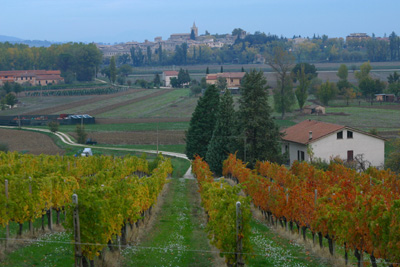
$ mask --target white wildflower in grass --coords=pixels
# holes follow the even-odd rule
[[[256,229],[253,228],[253,234],[251,238],[252,243],[255,245],[255,249],[258,251],[257,254],[263,254],[274,266],[291,267],[299,267],[308,266],[307,264],[294,262],[295,258],[288,249],[283,248],[282,245],[275,243],[273,240],[266,238],[265,234],[260,232]]]

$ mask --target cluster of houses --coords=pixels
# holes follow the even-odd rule
[[[11,83],[28,84],[34,86],[42,85],[44,86],[50,84],[57,84],[64,81],[64,78],[61,77],[61,72],[58,70],[19,70],[15,71],[0,71],[0,86],[7,82]]]
[[[162,40],[162,37],[155,37],[153,42],[146,40],[140,43],[135,41],[112,45],[96,44],[100,51],[102,51],[104,57],[109,58],[113,56],[124,55],[122,54],[130,55],[130,50],[132,47],[139,48],[143,51],[147,51],[149,47],[153,54],[157,49],[161,48],[166,51],[174,51],[176,46],[179,46],[186,42],[189,48],[195,46],[205,45],[212,48],[215,47],[221,48],[225,45],[229,45],[233,44],[238,36],[234,36],[227,33],[224,38],[220,38],[216,39],[209,35],[198,35],[198,28],[194,23],[190,30],[190,33],[177,33],[171,34],[168,40]],[[243,38],[247,33],[243,31],[240,37]]]
[[[238,92],[241,84],[241,82],[245,74],[245,72],[226,72],[222,73],[208,74],[206,76],[206,82],[211,85],[216,84],[219,78],[224,78],[226,81],[227,85],[227,89],[231,90],[232,93]],[[163,71],[162,76],[163,85],[166,87],[171,87],[171,79],[173,78],[177,78],[178,76],[178,71]]]

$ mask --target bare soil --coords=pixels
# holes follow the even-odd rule
[[[33,132],[18,130],[0,129],[0,142],[8,145],[10,151],[16,151],[25,152],[36,155],[42,154],[57,155],[55,154],[63,155],[64,151],[57,146],[50,137],[44,134]]]

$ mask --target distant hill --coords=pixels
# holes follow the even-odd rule
[[[13,42],[22,41],[22,39],[15,37],[10,36],[0,35],[0,42]]]
[[[0,35],[0,42],[9,42],[13,44],[18,43],[29,45],[31,47],[48,47],[52,45],[54,43],[49,41],[33,40],[24,40],[20,38],[10,36]]]

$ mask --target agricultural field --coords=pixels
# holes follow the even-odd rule
[[[130,89],[118,93],[102,95],[27,97],[22,95],[18,97],[22,103],[15,109],[0,111],[0,115],[80,113],[87,113],[96,117],[96,124],[85,125],[85,132],[99,143],[98,147],[93,147],[95,154],[105,154],[118,156],[133,152],[122,151],[126,149],[157,150],[184,153],[185,147],[185,132],[188,128],[190,119],[199,97],[190,97],[189,89]],[[145,265],[150,260],[156,265],[166,262],[174,266],[186,266],[193,262],[197,266],[223,266],[225,261],[219,255],[218,250],[209,243],[206,232],[206,218],[197,193],[198,189],[193,177],[182,178],[188,167],[188,161],[175,159],[172,161],[174,172],[159,200],[159,208],[150,221],[144,223],[145,227],[137,246],[128,248],[118,255],[119,266]],[[344,100],[338,99],[331,102],[323,116],[300,114],[297,107],[282,120],[279,113],[274,112],[275,121],[282,129],[307,119],[318,120],[345,125],[366,131],[375,129],[383,136],[393,138],[400,133],[400,104],[380,104],[376,103],[372,106],[363,99],[353,100],[348,107]],[[298,242],[299,236],[286,236],[268,225],[262,216],[254,216],[250,223],[252,235],[251,242],[256,254],[249,259],[249,266],[271,265],[278,266],[334,266],[335,261],[330,258],[329,253],[321,254]],[[0,264],[6,266],[27,266],[23,262],[38,264],[45,262],[46,266],[64,266],[57,263],[57,259],[65,259],[66,266],[73,264],[73,247],[65,244],[71,240],[71,235],[62,231],[41,236],[31,244],[23,244],[7,255],[7,259]],[[6,143],[10,150],[29,154],[74,155],[80,148],[63,144],[54,137],[29,131],[0,129],[0,143]],[[335,81],[336,73],[332,71],[339,66],[334,64],[327,64],[320,68],[330,72],[321,72],[319,78]],[[74,125],[60,126],[59,130],[77,138]],[[387,72],[373,72],[374,77],[384,78]],[[200,76],[203,69],[197,66],[192,69]],[[387,143],[387,153],[393,150],[390,139]],[[272,82],[274,78],[272,73],[266,73],[268,80]],[[232,66],[232,70],[240,71],[241,66]],[[306,105],[313,103],[314,98],[310,97]],[[213,66],[212,71],[219,71],[219,66]],[[14,236],[18,225],[13,225]],[[376,64],[377,69],[386,67]],[[394,63],[389,68],[399,67]],[[155,157],[149,155],[147,159],[151,160]],[[224,67],[225,71],[229,71],[229,67]],[[238,99],[235,95],[236,108]],[[270,104],[274,103],[271,95]],[[291,261],[286,261],[288,254]],[[109,151],[108,148],[120,150]],[[354,79],[350,72],[350,80]]]

